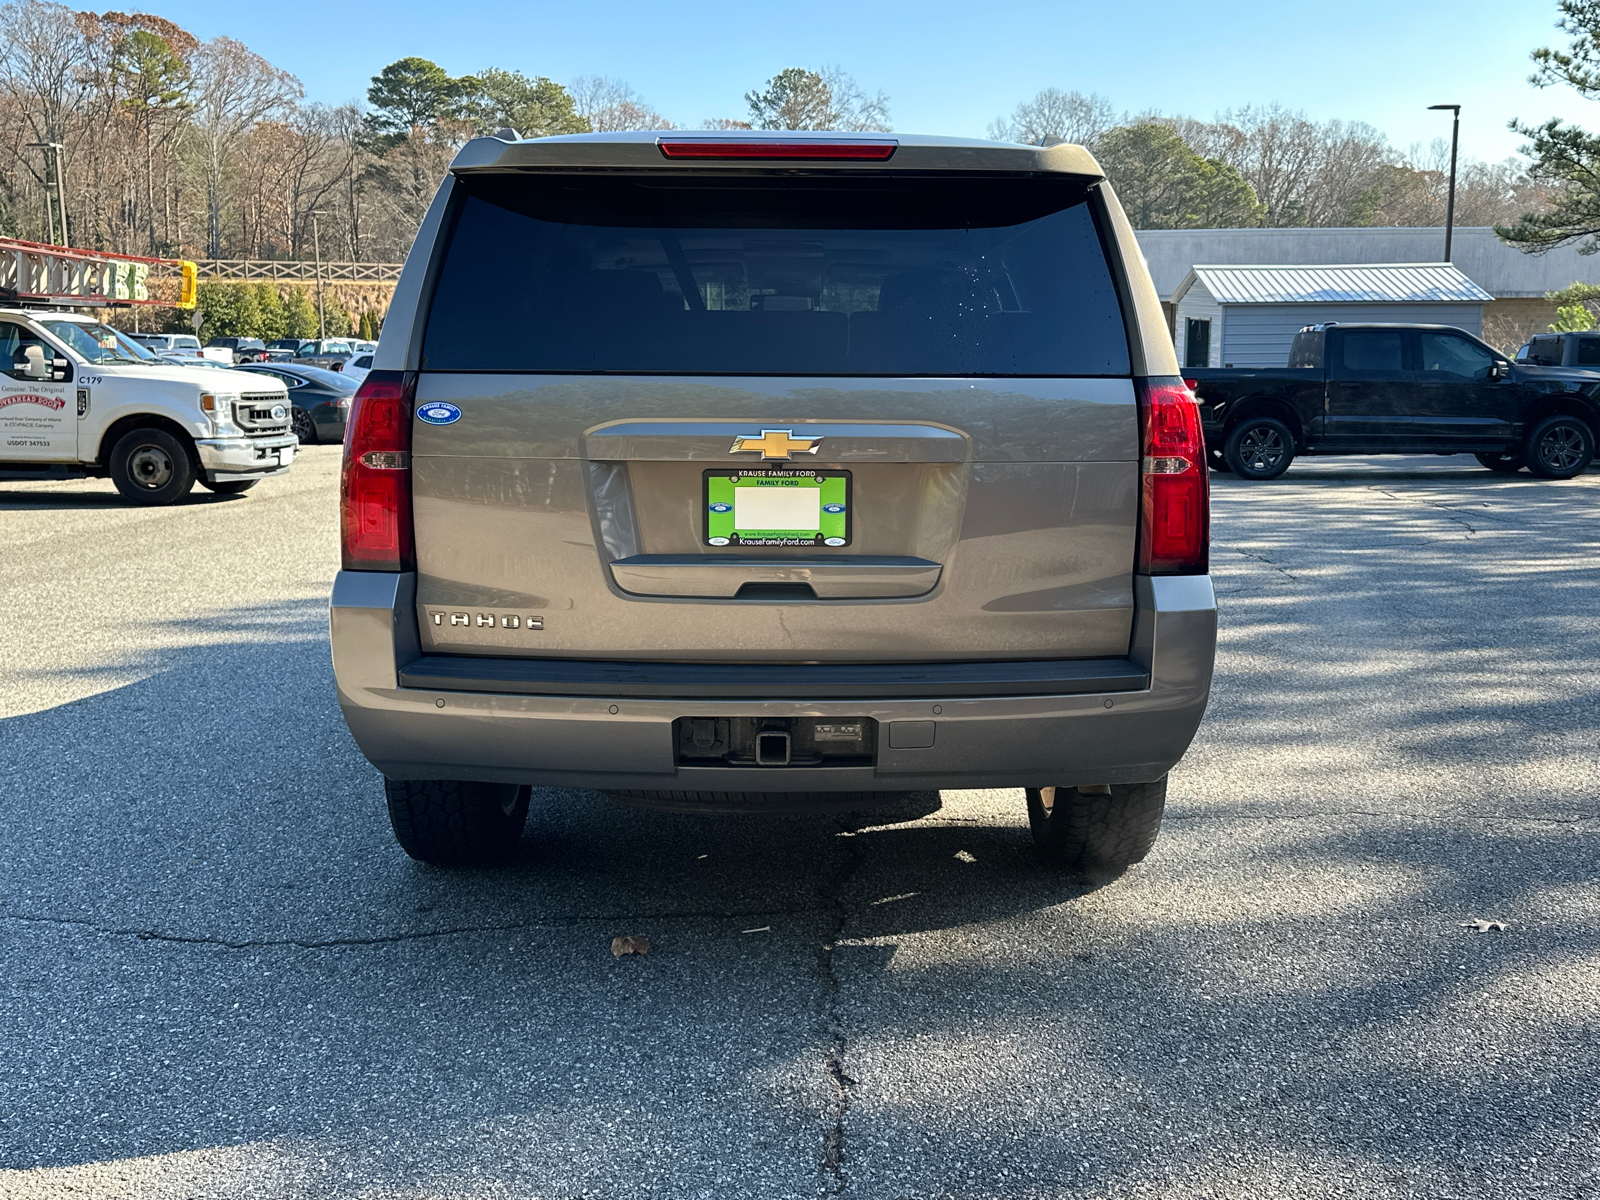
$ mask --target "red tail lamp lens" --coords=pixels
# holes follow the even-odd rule
[[[414,567],[410,462],[411,428],[415,375],[407,372],[370,371],[351,401],[344,452],[341,486],[342,565],[346,570],[401,571]]]
[[[1178,379],[1143,380],[1138,391],[1142,447],[1141,470],[1141,514],[1137,570],[1142,574],[1205,574],[1208,569],[1209,531],[1209,471],[1198,405],[1192,392]]]
[[[737,159],[867,161],[886,161],[895,153],[898,143],[892,140],[861,141],[796,139],[792,140],[773,139],[769,140],[723,139],[701,140],[659,139],[658,146],[666,158],[699,159]]]

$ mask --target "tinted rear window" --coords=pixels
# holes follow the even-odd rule
[[[820,375],[1126,375],[1130,360],[1120,309],[1087,193],[1081,185],[1048,180],[803,179],[573,179],[562,177],[470,176],[459,178],[454,221],[427,323],[422,363],[427,370]]]
[[[1534,365],[1556,366],[1561,365],[1563,350],[1562,339],[1553,337],[1536,337],[1531,342],[1526,361]]]

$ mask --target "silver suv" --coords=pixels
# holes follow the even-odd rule
[[[1207,566],[1208,483],[1197,406],[1182,382],[1157,297],[1117,199],[1084,149],[877,134],[620,134],[468,142],[436,196],[403,271],[372,370],[354,400],[342,481],[343,559],[330,614],[340,706],[360,748],[385,776],[393,829],[406,852],[430,862],[482,862],[516,847],[534,787],[594,787],[635,803],[699,811],[855,807],[915,789],[1025,787],[1031,828],[1045,856],[1079,875],[1113,876],[1148,853],[1161,824],[1167,773],[1188,747],[1207,703],[1215,644],[1215,603]]]

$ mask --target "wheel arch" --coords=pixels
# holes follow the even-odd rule
[[[140,428],[154,428],[173,435],[186,450],[198,472],[200,464],[199,455],[191,432],[175,421],[155,413],[136,413],[121,417],[108,426],[101,439],[95,459],[95,465],[109,468],[109,456],[113,447],[126,434]]]
[[[1231,407],[1223,423],[1222,436],[1224,440],[1239,423],[1249,418],[1265,416],[1282,421],[1290,430],[1295,440],[1297,453],[1305,444],[1305,433],[1303,424],[1293,405],[1280,397],[1268,394],[1245,397]]]
[[[1570,392],[1553,392],[1540,397],[1531,405],[1523,422],[1524,433],[1529,432],[1541,421],[1550,416],[1571,416],[1583,420],[1589,427],[1591,432],[1600,441],[1600,412],[1593,403],[1581,396]]]

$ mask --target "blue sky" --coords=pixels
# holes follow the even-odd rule
[[[625,79],[649,103],[678,123],[745,114],[742,95],[785,66],[838,64],[869,89],[888,93],[895,128],[905,131],[981,136],[990,121],[1046,86],[1101,92],[1120,110],[1155,109],[1205,118],[1232,106],[1276,101],[1314,117],[1368,121],[1402,148],[1448,133],[1448,114],[1426,112],[1430,103],[1463,103],[1462,150],[1479,158],[1502,159],[1520,144],[1506,121],[1561,116],[1600,128],[1600,107],[1563,89],[1536,90],[1527,84],[1531,48],[1564,44],[1553,0],[1353,1],[1331,4],[1148,0],[1144,3],[1018,0],[889,2],[820,0],[802,4],[717,0],[691,5],[649,0],[578,3],[390,0],[353,4],[281,0],[270,9],[204,0],[148,0],[146,6],[204,37],[235,36],[302,80],[310,99],[335,102],[362,98],[370,76],[394,58],[419,54],[458,74],[494,65],[563,80],[598,73]]]

